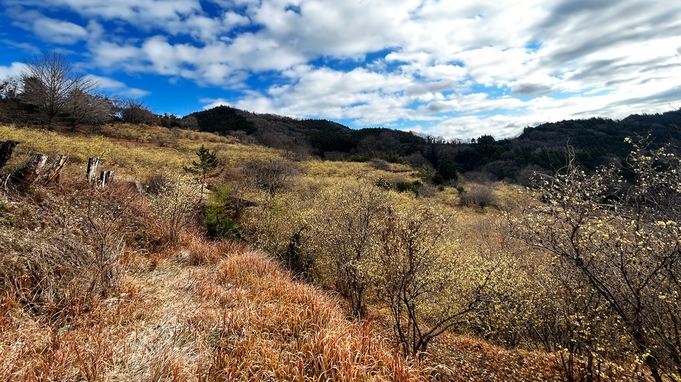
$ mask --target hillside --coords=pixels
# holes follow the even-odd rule
[[[0,171],[0,320],[0,379],[15,380],[320,380],[358,380],[549,381],[598,375],[603,381],[640,380],[649,376],[621,332],[605,330],[618,322],[611,316],[591,317],[590,304],[571,294],[574,287],[589,290],[580,280],[564,279],[568,273],[547,253],[530,247],[510,234],[509,218],[540,203],[514,186],[460,181],[457,188],[422,184],[421,174],[403,163],[328,161],[243,142],[243,137],[144,125],[118,124],[104,126],[95,134],[57,132],[0,125],[0,141],[19,141],[11,159]],[[70,156],[59,178],[49,184],[44,177],[24,182],[26,159],[36,153]],[[89,157],[100,156],[102,171],[115,170],[115,182],[98,188],[83,179]],[[214,154],[220,164],[204,183],[187,171],[203,149]],[[591,320],[589,333],[574,329],[583,318]],[[391,297],[401,290],[409,295],[408,306]],[[598,313],[608,307],[598,299]]]
[[[578,163],[591,171],[604,164],[622,160],[628,153],[631,147],[624,142],[625,137],[636,135],[645,136],[650,133],[654,138],[654,145],[668,143],[678,148],[681,143],[681,111],[677,110],[655,115],[632,115],[620,121],[598,118],[563,121],[525,128],[521,135],[513,139],[496,140],[489,136],[483,136],[473,142],[452,141],[383,128],[375,128],[354,130],[334,122],[323,120],[295,119],[273,115],[252,113],[224,106],[191,114],[184,118],[197,118],[199,130],[236,135],[243,139],[270,147],[285,150],[295,155],[314,155],[324,159],[341,159],[365,162],[373,158],[383,159],[395,163],[409,163],[416,168],[425,165],[437,170],[449,163],[454,164],[459,172],[470,176],[487,178],[491,180],[507,180],[524,183],[528,174],[535,170],[552,172],[565,165],[566,149],[567,145],[574,146]]]

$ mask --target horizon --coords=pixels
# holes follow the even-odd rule
[[[108,2],[97,0],[0,0],[4,10],[0,15],[0,79],[21,73],[25,60],[41,52],[54,51],[65,55],[81,70],[99,82],[101,92],[139,99],[159,114],[185,115],[223,104],[250,112],[275,114],[295,118],[329,119],[352,128],[382,127],[450,138],[467,139],[488,135],[501,139],[519,136],[525,127],[563,120],[596,117],[620,119],[632,114],[647,114],[678,110],[681,97],[681,6],[659,1],[547,1],[451,3],[443,1],[389,0],[336,2],[319,0],[147,0]]]

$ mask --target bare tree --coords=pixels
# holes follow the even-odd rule
[[[416,355],[421,357],[432,340],[454,327],[468,323],[469,316],[483,313],[489,300],[485,295],[487,287],[497,268],[496,264],[474,270],[456,263],[465,255],[457,252],[446,238],[452,235],[450,221],[430,208],[414,209],[400,212],[390,208],[382,215],[383,221],[377,232],[375,241],[378,245],[373,270],[378,296],[388,305],[393,321],[393,328],[405,355]],[[463,275],[462,269],[467,269],[467,275]]]
[[[66,103],[66,111],[68,112],[71,122],[71,131],[73,132],[79,124],[88,124],[96,126],[111,120],[113,116],[113,104],[110,99],[100,94],[91,94],[80,89],[74,89],[70,94]]]
[[[138,124],[144,124],[151,125],[155,123],[157,119],[156,115],[142,102],[132,99],[122,99],[117,101],[117,106],[120,111],[120,117],[123,122]]]
[[[37,107],[49,129],[53,129],[56,117],[67,109],[67,105],[73,92],[77,91],[84,94],[88,93],[96,87],[96,82],[76,71],[73,65],[63,54],[49,52],[34,57],[26,62],[27,68],[21,76],[21,81],[23,88],[22,98],[23,102],[34,105]]]

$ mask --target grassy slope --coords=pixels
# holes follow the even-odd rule
[[[502,350],[470,337],[448,336],[434,345],[424,365],[410,366],[398,356],[387,338],[390,334],[379,313],[371,322],[357,323],[349,322],[337,300],[316,288],[297,282],[264,254],[239,245],[207,243],[196,236],[186,236],[180,249],[149,254],[128,251],[124,257],[125,269],[120,292],[85,311],[76,313],[67,321],[33,315],[4,295],[0,304],[0,380],[257,380],[363,380],[418,380],[430,375],[449,380],[558,380],[559,373],[554,358],[545,354]],[[111,137],[68,137],[41,131],[19,129],[0,126],[0,140],[13,139],[22,141],[10,166],[18,166],[30,152],[67,153],[74,157],[65,174],[77,176],[89,155],[103,155],[123,178],[135,178],[158,170],[176,172],[192,159],[192,153],[202,143],[219,152],[223,162],[233,164],[246,159],[281,157],[278,152],[260,147],[242,146],[210,134],[131,126],[117,126],[106,131]],[[323,174],[344,177],[367,169],[356,164],[333,164],[310,161],[302,164],[307,176],[318,177]],[[10,202],[32,208],[33,198],[15,199]],[[0,190],[0,198],[8,198]]]
[[[116,296],[102,301],[96,309],[78,315],[66,325],[56,327],[23,312],[17,307],[3,306],[0,323],[0,380],[163,380],[184,381],[207,380],[313,380],[330,378],[334,380],[417,380],[418,373],[393,354],[391,347],[368,326],[346,321],[337,303],[313,287],[297,283],[263,254],[237,246],[196,243],[183,250],[192,256],[175,258],[170,252],[152,260],[134,254],[128,265],[121,292]],[[198,259],[205,266],[189,266]]]

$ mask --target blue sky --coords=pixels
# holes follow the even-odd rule
[[[82,71],[98,80],[101,92],[137,98],[157,112],[181,115],[223,104],[251,111],[303,118],[322,118],[340,122],[354,128],[380,126],[422,132],[449,138],[469,138],[487,134],[500,138],[518,135],[523,127],[551,121],[596,116],[623,118],[632,113],[656,113],[681,108],[681,2],[649,0],[515,0],[509,1],[403,0],[0,0],[0,79],[21,73],[24,60],[45,50],[63,53]]]

